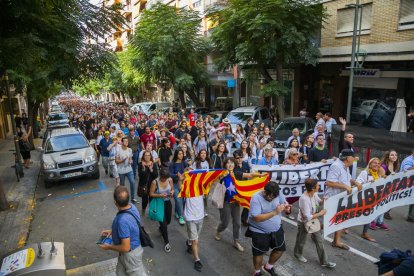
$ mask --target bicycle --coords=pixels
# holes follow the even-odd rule
[[[24,172],[23,167],[20,160],[19,160],[15,150],[8,150],[14,153],[13,154],[15,157],[15,164],[12,166],[11,167],[15,169],[16,179],[17,177],[17,182],[20,182],[20,180],[23,176],[24,178]]]

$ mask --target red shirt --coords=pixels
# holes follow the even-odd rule
[[[194,126],[195,124],[195,113],[190,113],[188,116],[189,121],[190,125],[190,126]]]
[[[142,143],[144,143],[144,147],[146,147],[148,143],[151,143],[153,145],[153,149],[155,149],[156,143],[155,145],[156,141],[156,138],[153,132],[149,133],[151,134],[143,133],[140,138]]]

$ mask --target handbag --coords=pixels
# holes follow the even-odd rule
[[[212,205],[215,207],[220,209],[223,208],[224,201],[226,189],[225,185],[217,183],[214,189],[212,196]]]
[[[147,188],[148,182],[150,178],[150,174],[148,174],[147,181],[146,180],[145,186],[138,186],[137,193],[138,197],[143,197],[147,195],[148,194],[148,190]]]
[[[152,220],[157,221],[162,223],[164,220],[164,200],[163,198],[155,197],[157,198],[152,198],[152,200],[150,202],[149,214],[149,218]],[[159,181],[155,180],[156,182],[157,187],[157,191],[159,191],[158,182]]]
[[[121,211],[117,213],[127,213],[131,215],[136,221],[138,225],[139,229],[139,233],[141,245],[143,247],[149,247],[154,248],[154,245],[152,240],[148,233],[146,232],[144,228],[140,223],[136,216],[131,212],[128,210],[124,210],[126,211]]]
[[[321,224],[318,218],[314,218],[304,223],[305,231],[310,234],[317,232],[321,230]],[[304,218],[303,213],[299,207],[300,212],[302,212],[302,215]]]

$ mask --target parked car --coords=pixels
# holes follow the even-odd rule
[[[224,118],[228,115],[229,111],[214,111],[208,114],[208,116],[209,114],[212,118],[215,124],[216,123],[221,123]]]
[[[138,103],[134,105],[133,105],[131,109],[134,111],[138,111],[140,110],[146,114],[146,115],[150,115],[153,112],[159,111],[169,107],[172,106],[172,103],[168,102],[141,102],[143,103]]]
[[[60,128],[52,129],[47,135],[44,145],[41,161],[41,170],[46,188],[49,188],[53,183],[61,180],[85,176],[88,176],[94,179],[98,179],[100,176],[97,157],[96,153],[92,145],[94,141],[89,142],[81,131],[72,127],[68,128]]]
[[[246,107],[240,107],[233,110],[229,112],[226,118],[230,120],[231,127],[233,132],[236,132],[236,124],[241,124],[244,126],[248,118],[253,118],[254,124],[257,125],[262,122],[264,122],[266,126],[271,126],[271,119],[269,110],[265,107],[259,106],[250,106]]]
[[[51,108],[50,109],[50,113],[61,112],[62,112],[62,108],[57,104],[52,104]]]
[[[57,112],[55,113],[50,113],[47,118],[47,128],[56,126],[67,125],[69,124],[69,119],[68,119],[66,114],[62,112]]]
[[[287,147],[286,143],[288,139],[292,135],[292,131],[294,128],[298,128],[300,133],[301,142],[303,142],[307,135],[312,134],[314,130],[316,123],[312,118],[294,117],[289,117],[291,118],[286,118],[280,122],[272,133],[272,137],[275,139],[275,143],[277,150],[279,154],[279,158],[283,158]]]

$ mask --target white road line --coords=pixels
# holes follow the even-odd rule
[[[360,256],[374,263],[379,261],[380,260],[367,254],[352,247],[351,246],[349,251],[354,253],[355,254]],[[282,217],[282,220],[292,225],[297,226],[297,222],[291,220],[284,217]],[[325,240],[329,241],[331,244],[333,240],[333,239],[328,237],[325,238]]]

